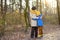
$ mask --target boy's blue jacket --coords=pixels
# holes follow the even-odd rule
[[[37,26],[43,26],[43,21],[41,17],[42,17],[42,13],[41,15],[37,16],[37,18],[32,18],[32,19],[37,21]]]

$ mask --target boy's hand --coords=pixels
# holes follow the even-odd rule
[[[42,19],[42,16],[39,18]]]
[[[32,18],[32,20],[37,20],[34,18]]]

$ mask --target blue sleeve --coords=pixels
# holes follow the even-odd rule
[[[40,17],[43,15],[41,14],[35,18],[32,18],[32,20],[40,20]]]
[[[31,19],[33,20],[38,20],[40,18],[38,17],[34,18]]]

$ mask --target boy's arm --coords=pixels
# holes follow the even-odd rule
[[[35,20],[39,20],[42,19],[42,13],[41,15],[31,19]]]
[[[40,19],[42,19],[42,13],[40,16]]]

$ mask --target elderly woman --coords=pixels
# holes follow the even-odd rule
[[[35,38],[33,37],[37,38],[38,34],[38,32],[37,21],[36,21],[31,18],[36,18],[36,15],[39,14],[40,14],[40,12],[36,10],[36,7],[32,7],[32,10],[30,12],[30,18],[31,30],[31,38]]]

